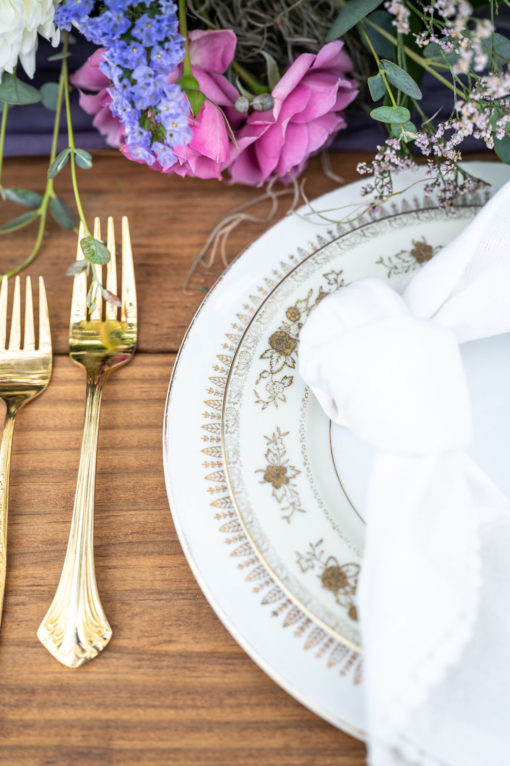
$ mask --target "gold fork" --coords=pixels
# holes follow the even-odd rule
[[[79,468],[71,528],[61,578],[53,601],[38,630],[38,637],[47,650],[66,666],[77,667],[95,657],[108,643],[112,632],[99,599],[94,569],[93,535],[96,456],[101,402],[104,384],[113,370],[127,363],[134,354],[137,336],[137,309],[134,270],[127,217],[122,218],[122,280],[120,320],[117,307],[106,301],[104,319],[102,300],[98,298],[92,310],[87,311],[87,277],[85,271],[74,277],[69,336],[70,356],[75,363],[84,367],[86,372],[86,407]],[[107,246],[112,258],[107,265],[106,289],[115,295],[117,291],[117,280],[115,256],[115,239],[113,219],[109,217],[107,228]],[[83,259],[80,244],[84,231],[80,228],[76,260]],[[100,240],[100,222],[95,218],[94,236]],[[101,267],[96,267],[98,276],[101,280]]]
[[[45,390],[50,381],[52,368],[52,352],[48,309],[43,278],[39,277],[39,346],[36,350],[35,340],[31,277],[26,277],[26,296],[24,338],[23,349],[20,348],[21,335],[20,278],[16,277],[14,291],[9,347],[5,348],[7,324],[8,292],[8,278],[3,277],[0,293],[0,397],[6,403],[6,412],[0,447],[0,624],[2,617],[2,609],[5,589],[8,509],[10,462],[12,441],[15,420],[18,410]]]

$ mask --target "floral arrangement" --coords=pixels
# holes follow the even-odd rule
[[[416,167],[419,156],[427,163],[426,194],[434,194],[438,204],[451,211],[460,194],[471,193],[484,184],[460,166],[463,141],[471,136],[510,165],[510,40],[498,27],[510,0],[469,3],[464,0],[417,2],[413,0],[246,0],[177,0],[60,0],[13,0],[0,20],[0,102],[4,106],[0,126],[0,195],[30,209],[0,228],[0,235],[39,222],[35,245],[25,262],[8,273],[16,273],[34,258],[40,246],[48,213],[64,226],[75,228],[77,220],[69,206],[55,194],[55,178],[69,164],[77,212],[84,228],[83,257],[71,270],[88,269],[94,277],[94,267],[110,259],[105,244],[91,236],[80,199],[77,170],[92,167],[91,154],[75,146],[69,93],[72,86],[79,88],[81,108],[94,116],[94,125],[128,160],[143,163],[160,172],[259,186],[296,182],[310,156],[326,149],[348,124],[350,107],[363,108],[369,118],[386,127],[387,135],[370,162],[360,164],[359,173],[370,176],[364,188],[369,211],[392,197],[394,173]],[[9,108],[39,101],[56,112],[46,187],[43,194],[1,186],[1,166]],[[61,60],[60,81],[35,88],[18,74],[33,76],[39,34],[61,49],[50,58]],[[80,33],[98,48],[71,76],[72,38]],[[441,101],[432,110],[423,108],[423,93],[429,79],[442,86]],[[61,109],[65,108],[69,146],[56,154]],[[90,301],[101,287],[93,282]]]

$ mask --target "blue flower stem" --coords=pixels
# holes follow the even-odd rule
[[[187,33],[186,1],[187,0],[179,0],[178,4],[179,16],[179,30],[185,42],[185,56],[183,62],[183,74],[186,76],[193,76],[190,57]]]

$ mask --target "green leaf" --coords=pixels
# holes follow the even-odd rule
[[[47,58],[47,61],[51,62],[54,61],[58,61],[67,58],[72,54],[68,51],[66,52],[62,51],[60,52],[52,55]]]
[[[205,101],[205,95],[201,92],[197,90],[189,90],[191,91],[186,91],[186,95],[190,103],[191,110],[194,117],[198,115]]]
[[[178,80],[178,84],[184,91],[193,90],[200,90],[199,84],[197,80],[194,76],[190,75],[184,75]]]
[[[372,97],[373,101],[377,101],[382,98],[383,98],[386,92],[386,87],[382,76],[379,74],[368,78],[368,85],[371,97]]]
[[[58,98],[59,92],[59,85],[53,82],[49,82],[42,85],[41,90],[42,98],[42,102],[45,107],[46,108],[51,111],[55,111],[57,107]]]
[[[459,54],[454,51],[447,54],[443,52],[440,46],[436,43],[431,43],[426,46],[423,52],[426,58],[436,58],[445,64],[445,59],[451,66],[458,61]]]
[[[397,65],[390,61],[383,59],[381,63],[383,68],[390,83],[403,93],[414,99],[418,100],[422,98],[422,93],[419,87],[408,73]]]
[[[91,154],[87,151],[82,149],[75,149],[74,152],[76,164],[81,168],[87,170],[91,168],[93,163]]]
[[[82,272],[87,269],[88,265],[88,260],[82,259],[73,262],[69,267],[66,272],[66,276],[73,276]]]
[[[501,160],[506,164],[510,165],[510,135],[506,135],[501,139],[494,139],[494,148],[496,153]]]
[[[385,58],[394,58],[394,44],[376,30],[366,24],[365,31],[378,55]],[[368,18],[393,36],[395,31],[392,21],[392,17],[387,11],[377,10],[368,16]],[[369,47],[364,35],[361,36],[362,41],[367,49]]]
[[[498,33],[494,33],[494,45],[496,54],[503,59],[510,62],[510,39]]]
[[[381,106],[375,108],[370,112],[370,116],[374,119],[386,123],[401,123],[403,124],[410,121],[411,114],[407,108],[400,106]]]
[[[343,35],[362,20],[366,16],[374,10],[381,4],[382,0],[350,0],[347,5],[343,6],[326,37],[326,42],[330,42],[337,39]]]
[[[271,92],[280,79],[280,75],[277,64],[274,58],[267,52],[262,50],[261,52],[265,59],[266,63],[266,69],[268,82]]]
[[[417,129],[415,125],[411,122],[407,122],[403,124],[390,124],[390,131],[391,135],[399,139],[403,134],[403,138],[406,142],[412,140],[416,137]]]
[[[54,161],[51,165],[48,171],[48,178],[55,178],[58,174],[68,162],[71,150],[68,146],[59,153]]]
[[[30,208],[37,208],[41,205],[43,198],[41,194],[28,190],[15,187],[4,189],[3,194],[4,198]]]
[[[88,261],[95,264],[102,265],[107,263],[110,259],[110,254],[107,248],[102,241],[90,236],[88,236],[81,239],[81,248]]]
[[[62,200],[57,197],[53,197],[50,201],[49,208],[50,208],[50,212],[55,221],[63,227],[69,229],[73,229],[77,224],[77,220],[74,213],[64,200]]]
[[[20,80],[11,74],[4,72],[0,84],[0,101],[10,104],[17,105],[36,103],[42,100],[42,96],[39,90],[28,84]]]
[[[30,211],[32,212],[27,212],[15,218],[9,222],[1,226],[0,227],[0,233],[6,233],[14,231],[23,227],[27,225],[37,218],[39,214],[37,211]]]

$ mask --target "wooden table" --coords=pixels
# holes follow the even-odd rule
[[[236,766],[359,766],[366,761],[363,745],[318,718],[285,693],[249,659],[215,616],[195,581],[176,538],[164,485],[161,446],[164,405],[172,365],[183,335],[207,288],[222,269],[218,266],[197,276],[190,295],[181,291],[190,263],[214,225],[236,205],[259,194],[256,190],[157,174],[110,151],[96,155],[93,170],[79,173],[82,198],[88,217],[129,214],[135,255],[140,324],[139,344],[135,359],[112,378],[105,391],[100,434],[96,498],[95,557],[99,591],[114,634],[102,656],[76,671],[61,666],[40,644],[35,634],[54,594],[61,570],[70,523],[81,438],[85,388],[83,373],[67,358],[67,331],[72,281],[63,274],[75,255],[75,235],[50,223],[41,253],[27,273],[45,275],[55,353],[53,379],[46,393],[23,411],[17,421],[12,458],[7,586],[0,640],[0,764],[7,766]],[[34,189],[42,187],[46,161],[26,158],[6,161],[3,184]],[[1,239],[0,272],[5,272],[24,257],[31,247],[31,235],[25,230]],[[306,191],[311,198],[334,188],[315,159],[306,173]],[[370,155],[334,154],[332,168],[348,182],[356,179],[355,164]],[[229,247],[232,257],[263,231],[261,226],[247,224],[232,234]],[[57,180],[57,192],[71,202],[69,174],[65,170]],[[4,203],[0,208],[3,222],[21,211]]]

